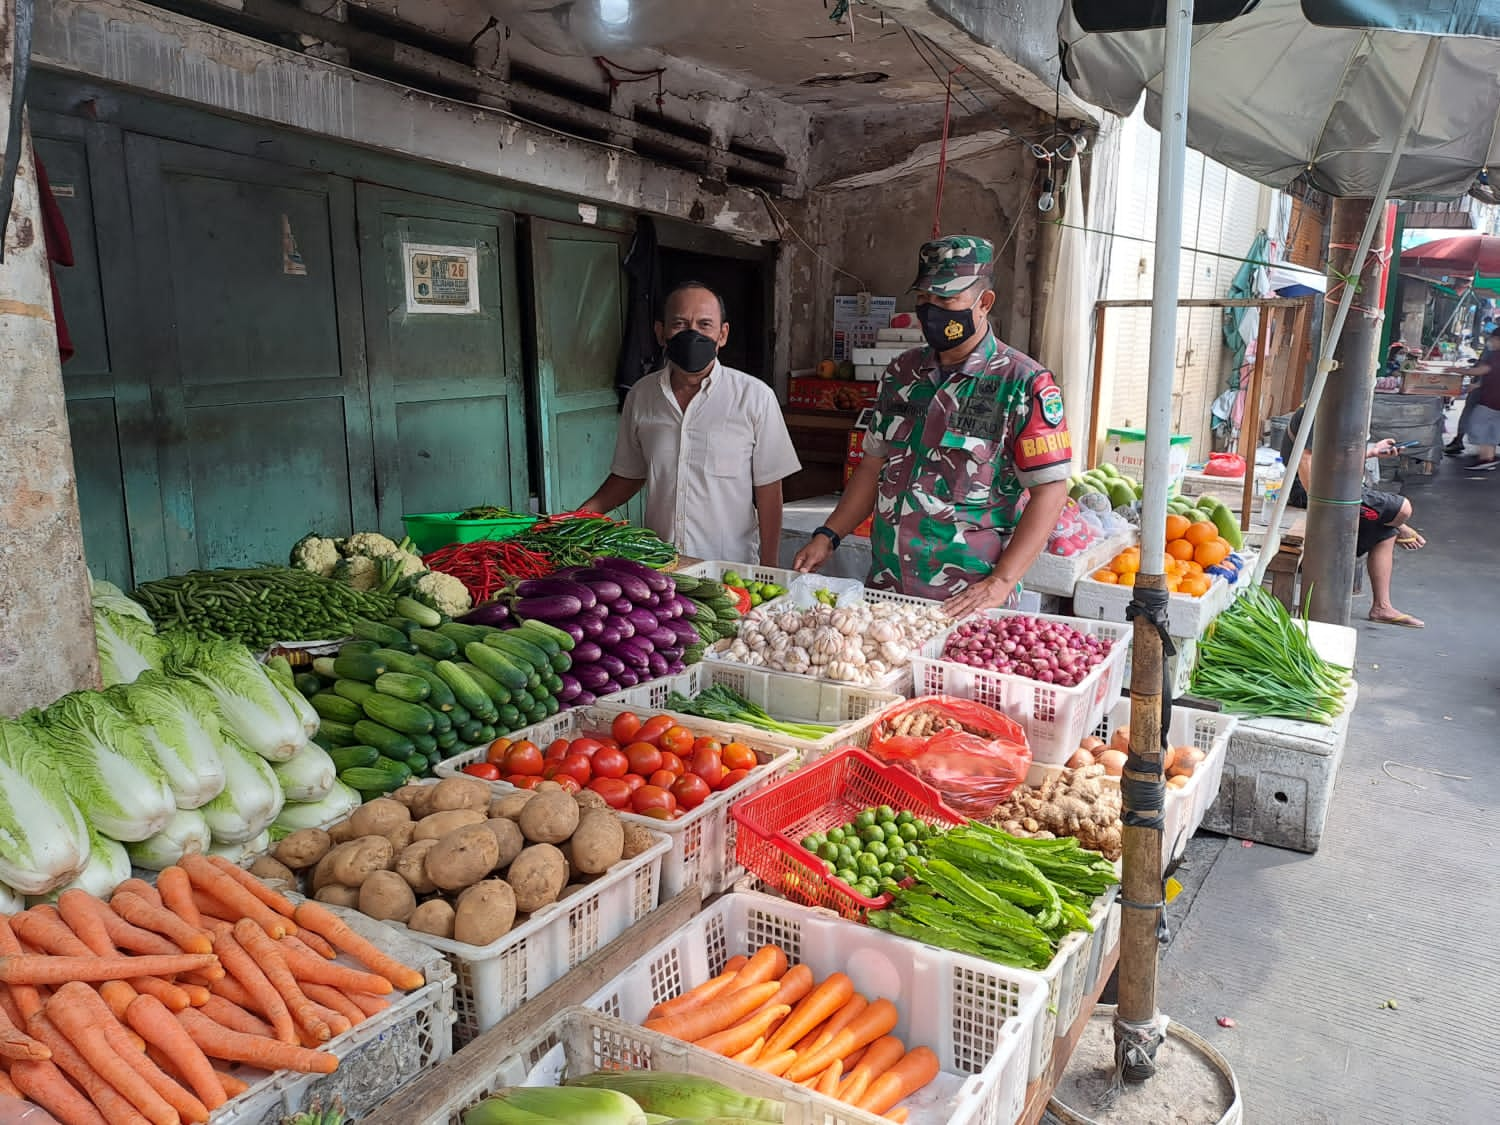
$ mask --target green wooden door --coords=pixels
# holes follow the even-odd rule
[[[544,508],[549,511],[571,510],[589,497],[610,472],[618,420],[615,376],[624,327],[625,281],[619,264],[627,242],[623,235],[591,228],[533,219],[531,226],[537,369],[537,409],[542,449],[546,451],[542,472]],[[625,510],[631,521],[641,521],[644,497],[638,496]]]
[[[455,511],[482,503],[525,509],[529,494],[515,243],[515,218],[510,212],[434,199],[368,184],[357,187],[367,346],[376,434],[376,478],[381,530],[399,536],[403,514]],[[433,261],[444,262],[447,286],[423,278]]]
[[[375,525],[370,417],[364,371],[352,187],[347,180],[131,134],[124,144],[144,308],[151,310],[143,329],[153,364],[148,381],[156,422],[166,567],[172,573],[198,566],[232,566],[284,560],[289,546],[310,529],[329,536]]]

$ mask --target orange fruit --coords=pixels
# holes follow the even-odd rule
[[[1186,539],[1174,539],[1166,544],[1166,552],[1171,558],[1184,561],[1194,557],[1194,545]]]
[[[1106,569],[1102,569],[1093,573],[1092,578],[1097,581],[1109,584],[1118,584],[1118,577],[1112,570]]]
[[[1180,588],[1182,580],[1175,576],[1169,576],[1167,579],[1167,588],[1169,593],[1177,593]]]
[[[1117,584],[1123,586],[1131,586],[1135,585],[1136,571],[1129,571],[1120,574],[1118,578]]]
[[[1196,575],[1183,580],[1180,587],[1180,592],[1193,597],[1200,597],[1207,593],[1211,585],[1210,581],[1206,576]]]
[[[1204,570],[1203,566],[1194,559],[1190,559],[1185,562],[1185,568],[1189,574],[1197,575],[1201,575]]]
[[[1203,567],[1213,566],[1223,561],[1230,552],[1227,544],[1220,540],[1210,540],[1196,547],[1193,556],[1194,561]]]
[[[1139,567],[1139,555],[1132,556],[1129,552],[1123,552],[1112,561],[1109,569],[1118,575],[1131,574],[1135,573]]]
[[[1186,517],[1173,513],[1166,515],[1165,528],[1166,540],[1169,542],[1173,540],[1182,538],[1187,530],[1191,526],[1191,522]]]
[[[1191,524],[1182,536],[1186,541],[1196,547],[1218,537],[1216,526],[1211,522],[1205,521]]]

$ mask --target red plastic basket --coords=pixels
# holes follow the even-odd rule
[[[792,900],[829,908],[850,919],[862,922],[869,911],[881,909],[891,901],[889,893],[869,899],[825,871],[822,861],[799,845],[802,837],[846,824],[863,810],[882,805],[909,812],[927,822],[954,825],[968,823],[966,818],[945,805],[938,791],[900,766],[884,764],[863,750],[851,747],[823,758],[730,807],[737,825],[736,860],[774,891]]]

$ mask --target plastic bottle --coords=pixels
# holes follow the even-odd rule
[[[1283,482],[1285,473],[1284,464],[1281,457],[1277,455],[1273,463],[1265,469],[1266,474],[1262,494],[1262,515],[1263,519],[1269,520],[1278,498]]]

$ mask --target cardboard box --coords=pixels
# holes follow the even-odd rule
[[[797,409],[854,413],[875,403],[878,383],[812,378],[792,378],[789,384],[789,407]]]
[[[1401,393],[1411,395],[1440,395],[1446,397],[1455,397],[1461,393],[1465,374],[1462,370],[1435,370],[1418,368],[1405,373]]]

